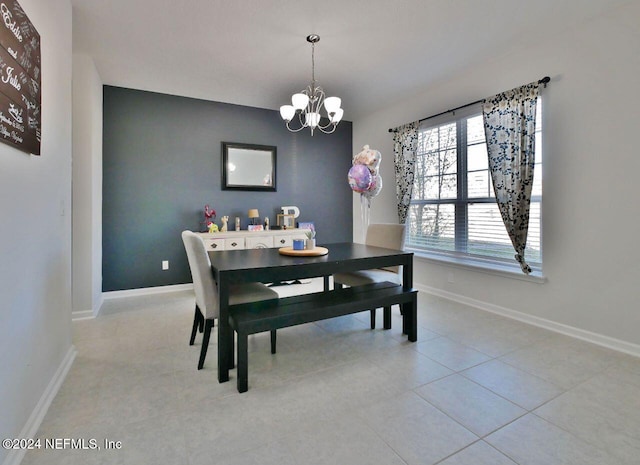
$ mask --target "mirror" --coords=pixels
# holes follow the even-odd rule
[[[238,143],[222,142],[222,190],[272,191],[276,191],[276,146],[255,145]]]

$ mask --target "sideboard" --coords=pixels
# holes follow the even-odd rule
[[[288,229],[284,230],[248,231],[247,230],[210,233],[199,233],[203,239],[207,250],[213,250],[217,251],[224,250],[262,248],[270,248],[291,247],[294,239],[307,239],[306,233],[310,230],[306,229]]]

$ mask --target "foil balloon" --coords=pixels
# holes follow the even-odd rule
[[[370,201],[371,199],[379,194],[381,190],[383,185],[381,176],[379,174],[374,176],[370,188],[366,191],[361,194]]]
[[[360,164],[364,165],[368,167],[372,174],[377,174],[381,160],[381,155],[379,151],[371,149],[368,145],[365,145],[360,153],[354,156],[353,165]]]
[[[349,185],[354,192],[362,193],[366,191],[370,188],[372,181],[372,177],[371,173],[365,165],[357,164],[352,166],[348,173],[348,179]]]

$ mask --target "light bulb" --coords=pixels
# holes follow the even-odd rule
[[[341,99],[337,97],[329,97],[324,100],[324,106],[326,110],[329,114],[334,113],[340,108],[341,103]]]
[[[292,101],[293,107],[297,110],[301,110],[307,107],[307,105],[309,101],[309,97],[305,94],[301,93],[297,93],[292,96]]]
[[[331,118],[331,122],[334,124],[336,124],[341,121],[341,120],[343,116],[343,109],[339,108],[338,108],[334,115]]]
[[[293,106],[289,105],[284,105],[280,107],[280,114],[283,120],[287,121],[288,123],[292,119],[295,113],[295,109]]]

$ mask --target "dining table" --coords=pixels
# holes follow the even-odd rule
[[[235,250],[208,251],[211,267],[218,287],[219,311],[218,344],[218,381],[222,383],[229,380],[229,371],[234,365],[233,357],[234,338],[233,331],[229,324],[229,298],[231,286],[244,283],[255,282],[270,283],[320,277],[324,278],[324,292],[334,292],[329,285],[329,277],[338,272],[348,272],[397,266],[402,266],[402,285],[404,290],[410,290],[413,285],[413,252],[390,249],[350,242],[322,244],[329,252],[320,256],[294,256],[284,255],[276,248],[266,248]],[[409,340],[415,343],[417,322],[414,318],[410,323],[412,327],[407,330]],[[416,310],[403,307],[417,304],[403,304],[402,313]]]

